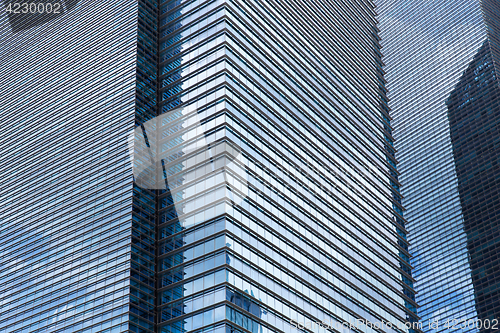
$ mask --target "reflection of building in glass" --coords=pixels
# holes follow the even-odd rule
[[[406,209],[410,239],[417,302],[420,306],[419,315],[424,323],[431,321],[464,320],[482,318],[482,309],[475,303],[478,299],[477,276],[488,264],[479,269],[470,248],[471,238],[482,236],[470,234],[471,214],[476,214],[464,204],[463,184],[474,180],[464,180],[478,171],[479,166],[457,164],[457,153],[462,150],[476,149],[480,145],[487,147],[490,143],[485,140],[474,142],[471,137],[462,137],[468,131],[473,131],[472,126],[482,124],[483,118],[465,119],[472,116],[472,105],[477,105],[474,115],[478,117],[489,108],[494,112],[493,104],[487,105],[486,100],[493,101],[498,84],[492,80],[491,61],[497,59],[499,35],[496,31],[500,9],[498,1],[490,0],[431,1],[377,0],[378,8],[388,92],[394,119],[393,123],[401,175],[403,202]],[[481,212],[483,218],[494,210],[486,204]],[[490,65],[481,62],[487,54],[487,49],[493,50],[488,54]],[[492,274],[484,277],[493,283],[499,279]],[[489,298],[489,311],[495,306],[495,297]],[[450,124],[448,120],[448,112],[453,119],[462,119]],[[461,161],[472,159],[473,155],[463,156]],[[451,104],[445,105],[452,92]],[[446,326],[441,326],[438,331],[447,331]],[[497,224],[491,216],[491,225]],[[431,330],[425,324],[423,330]],[[470,100],[465,105],[461,100]],[[490,43],[483,44],[488,37]],[[472,96],[472,91],[476,92],[478,96]],[[488,246],[480,240],[481,246]],[[478,156],[478,164],[483,157]],[[478,331],[473,327],[468,331]]]
[[[478,317],[483,320],[500,320],[500,156],[500,90],[498,78],[497,64],[494,60],[491,43],[488,39],[483,44],[451,94],[447,103],[451,137],[461,203],[464,220],[464,229],[467,235],[467,246],[472,274]]]

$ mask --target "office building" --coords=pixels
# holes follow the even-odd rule
[[[0,332],[282,332],[300,331],[325,332],[317,321],[338,329],[344,322],[359,326],[346,331],[374,332],[359,319],[378,324],[390,322],[389,332],[408,332],[405,321],[416,321],[414,295],[400,195],[373,3],[244,1],[100,1],[81,0],[71,11],[24,30],[11,29],[9,16],[2,16],[1,51],[2,94],[10,98],[2,111],[3,123],[10,123],[2,140],[2,220],[1,225],[2,245]]]
[[[447,102],[454,159],[464,223],[464,230],[467,236],[467,245],[474,289],[477,314],[485,328],[488,319],[492,322],[491,327],[497,326],[500,319],[500,229],[499,225],[500,213],[500,116],[498,72],[496,68],[497,60],[495,41],[488,38],[484,42],[452,92]]]
[[[500,6],[496,1],[422,1],[378,0],[377,7],[379,18],[388,92],[393,118],[394,134],[401,175],[402,191],[410,239],[417,302],[425,330],[431,330],[424,323],[439,321],[442,325],[435,331],[447,331],[446,323],[456,324],[469,320],[473,321],[498,318],[499,305],[497,244],[498,240],[498,187],[496,159],[499,155],[497,122],[500,114],[497,102],[498,84],[494,68],[498,58],[498,34],[495,21],[498,17]],[[464,326],[463,331],[478,331],[482,324]]]
[[[154,222],[154,212],[145,218],[134,211],[142,199],[133,184],[127,147],[128,133],[134,128],[141,101],[138,87],[142,73],[139,67],[142,38],[138,13],[143,4],[136,1],[109,0],[105,1],[81,1],[72,8],[63,7],[59,16],[31,22],[34,14],[8,14],[6,1],[0,2],[0,53],[1,93],[6,97],[0,109],[1,124],[6,128],[1,135],[0,284],[0,332],[99,332],[154,331],[154,286],[138,279],[136,271],[145,272],[148,267],[142,259],[147,251],[143,249],[150,239],[141,235],[148,233],[154,240],[154,229],[145,229],[144,218]]]

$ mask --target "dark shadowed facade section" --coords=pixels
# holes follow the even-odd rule
[[[464,229],[467,235],[467,245],[472,273],[472,279],[475,291],[476,307],[479,319],[486,320],[500,319],[500,200],[500,108],[499,103],[500,89],[498,83],[496,64],[494,60],[494,48],[487,39],[463,75],[447,102],[451,137],[460,198],[464,220]]]

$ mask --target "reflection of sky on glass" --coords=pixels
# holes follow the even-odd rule
[[[137,15],[132,11],[138,4],[128,0],[109,0],[105,2],[86,0],[60,18],[18,33],[12,33],[5,14],[0,5],[0,67],[2,96],[8,96],[0,108],[2,123],[8,125],[0,137],[0,177],[3,183],[0,192],[0,252],[2,257],[0,261],[0,333],[26,331],[54,332],[61,330],[76,332],[90,325],[111,324],[110,315],[129,319],[130,262],[130,211],[131,185],[123,180],[131,176],[131,170],[121,160],[127,157],[126,130],[134,125],[130,121],[135,106],[129,102],[135,98],[135,58],[130,45],[136,44]],[[131,12],[128,16],[119,16],[123,12]],[[100,325],[93,331],[104,331]]]
[[[413,254],[414,276],[417,280],[417,301],[421,306],[419,313],[424,323],[431,319],[459,319],[463,317],[471,318],[475,316],[474,299],[466,248],[466,236],[462,228],[462,220],[448,124],[446,100],[466,68],[484,41],[486,32],[482,20],[479,2],[467,0],[441,1],[420,1],[377,0],[385,67],[396,140],[404,201],[410,234],[411,250]]]

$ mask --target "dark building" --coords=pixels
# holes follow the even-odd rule
[[[453,153],[458,182],[458,187],[464,220],[464,229],[467,235],[467,243],[478,319],[500,320],[500,91],[497,64],[494,58],[490,40],[488,38],[484,43],[452,92],[447,102]]]

